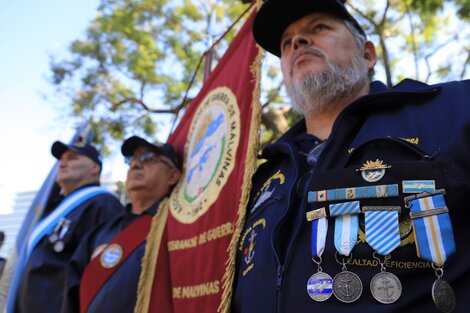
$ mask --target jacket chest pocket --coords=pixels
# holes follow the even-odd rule
[[[363,143],[353,150],[343,168],[329,170],[318,173],[310,190],[322,192],[327,195],[326,190],[344,190],[345,196],[341,199],[325,199],[328,201],[309,201],[314,208],[324,206],[326,202],[343,202],[355,200],[359,200],[362,206],[399,206],[404,208],[404,197],[413,194],[441,189],[445,189],[446,185],[441,164],[434,160],[435,152],[422,151],[418,146],[401,139],[388,137],[371,140]],[[407,214],[404,209],[401,214]],[[314,194],[317,198],[319,193]],[[364,197],[365,192],[368,196]]]

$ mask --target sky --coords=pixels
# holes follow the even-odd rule
[[[18,0],[12,1],[0,0],[0,150],[0,214],[10,212],[15,194],[19,192],[38,190],[55,162],[50,152],[50,148],[55,139],[68,142],[74,134],[74,124],[58,110],[60,104],[44,98],[45,91],[52,90],[46,79],[49,68],[49,58],[51,54],[63,54],[72,41],[83,36],[88,25],[95,16],[99,0]],[[116,158],[109,162],[105,161],[103,173],[109,173],[113,163],[122,163],[123,159]]]

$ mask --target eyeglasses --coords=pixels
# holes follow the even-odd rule
[[[144,165],[146,164],[150,164],[152,162],[161,162],[165,164],[170,167],[174,167],[171,163],[158,156],[156,153],[152,152],[146,152],[138,156],[129,156],[125,157],[125,160],[126,164],[130,165],[133,161],[137,160],[140,163]]]

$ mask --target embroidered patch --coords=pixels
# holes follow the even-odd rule
[[[121,246],[120,245],[115,243],[116,244],[112,244],[105,249],[101,255],[100,260],[101,265],[105,268],[111,268],[117,265],[121,259],[123,255],[123,251]]]
[[[246,229],[241,239],[239,249],[243,255],[243,260],[240,264],[242,271],[242,275],[246,276],[248,272],[254,268],[254,259],[256,251],[255,249],[256,247],[257,238],[259,238],[266,227],[266,220],[263,218],[258,220],[251,226]]]
[[[240,139],[240,113],[234,93],[228,87],[218,87],[207,94],[195,113],[189,131],[184,156],[185,163],[182,177],[172,193],[170,200],[170,212],[180,223],[191,224],[206,213],[216,200],[235,166],[235,157]]]
[[[275,174],[270,177],[263,185],[261,189],[256,195],[254,199],[254,203],[252,207],[250,212],[252,213],[255,211],[264,203],[271,197],[275,190],[278,185],[282,185],[285,181],[285,177],[279,169]]]

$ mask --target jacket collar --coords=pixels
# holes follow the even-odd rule
[[[348,106],[346,108],[340,115],[341,115],[348,111],[350,106],[358,107],[366,100],[385,94],[389,95],[387,103],[394,103],[400,97],[404,96],[408,97],[411,95],[421,96],[426,95],[433,95],[439,92],[441,88],[410,79],[405,79],[390,89],[382,81],[371,81],[369,94],[356,100]],[[292,142],[299,134],[307,132],[306,131],[305,119],[303,118],[297,122],[283,135],[275,142],[277,143],[267,145],[263,151],[261,156],[264,158],[269,158],[270,153],[275,153],[274,145]]]

